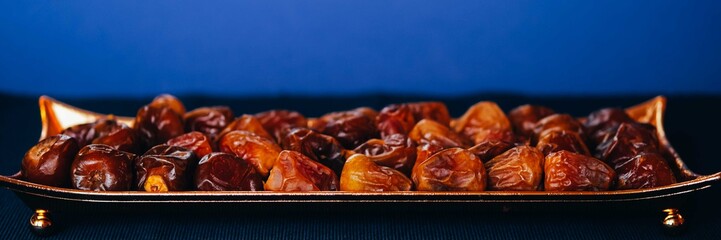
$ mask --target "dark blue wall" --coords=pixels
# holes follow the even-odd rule
[[[369,92],[396,92],[439,95],[449,95],[480,92],[508,92],[528,94],[626,94],[721,93],[721,1],[477,1],[294,1],[112,1],[0,1],[0,92],[70,96],[122,95],[145,96],[162,92],[234,95],[339,95]]]

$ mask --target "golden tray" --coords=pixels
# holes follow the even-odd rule
[[[177,212],[179,208],[184,212],[209,212],[224,213],[229,212],[332,211],[361,211],[382,209],[388,211],[543,211],[585,211],[618,209],[624,211],[642,209],[666,212],[662,223],[669,230],[677,229],[685,223],[677,208],[693,193],[710,187],[721,179],[721,172],[705,176],[694,173],[687,167],[666,138],[663,125],[663,117],[666,105],[666,97],[658,96],[646,102],[627,108],[627,113],[637,121],[655,125],[664,157],[668,160],[679,182],[671,185],[644,189],[592,192],[498,191],[474,192],[345,192],[341,191],[299,192],[191,191],[160,193],[152,193],[137,191],[97,192],[47,186],[33,183],[22,180],[19,173],[12,176],[0,176],[0,185],[12,191],[29,207],[36,212],[30,219],[31,229],[38,234],[49,233],[53,225],[48,213],[92,213]],[[57,134],[69,126],[93,121],[107,115],[91,112],[68,105],[43,95],[39,100],[42,123],[41,139],[47,136]],[[116,117],[120,121],[132,127],[133,117]]]

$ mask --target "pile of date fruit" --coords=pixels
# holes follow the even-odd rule
[[[580,120],[567,114],[559,114],[548,108],[534,105],[522,105],[505,114],[494,102],[483,101],[472,106],[459,118],[453,120],[443,102],[418,102],[388,105],[379,112],[366,107],[326,114],[317,118],[307,118],[298,112],[286,110],[272,110],[250,115],[235,116],[228,106],[201,107],[188,112],[178,99],[170,95],[159,95],[150,104],[139,108],[132,128],[117,121],[111,116],[96,121],[67,128],[60,134],[43,139],[28,151],[22,160],[22,179],[40,184],[94,191],[146,191],[150,192],[191,191],[486,191],[600,191],[657,187],[674,183],[676,179],[661,151],[654,126],[633,121],[623,109],[611,108],[601,109]]]

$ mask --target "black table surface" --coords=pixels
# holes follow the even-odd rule
[[[464,213],[386,212],[295,214],[282,214],[186,215],[181,208],[172,216],[141,216],[118,215],[89,217],[83,216],[58,216],[55,220],[62,229],[52,237],[60,239],[119,239],[196,238],[301,239],[354,239],[358,238],[411,239],[510,239],[542,238],[561,239],[647,239],[670,238],[717,239],[721,236],[721,187],[715,186],[696,195],[682,211],[687,220],[688,229],[680,236],[665,235],[660,224],[662,214],[640,214],[620,212],[598,213]],[[459,116],[473,103],[483,100],[496,101],[505,111],[525,103],[543,104],[558,111],[580,116],[602,107],[626,107],[648,100],[654,96],[568,97],[561,96],[527,97],[514,95],[492,94],[446,98],[435,98],[419,96],[397,96],[378,94],[342,97],[276,97],[254,98],[219,98],[203,96],[180,96],[187,108],[214,105],[226,105],[231,107],[237,115],[279,108],[298,110],[308,116],[317,116],[326,112],[368,106],[378,109],[389,103],[425,100],[438,100],[446,102],[452,115]],[[691,169],[701,174],[709,174],[721,171],[721,159],[716,154],[721,133],[716,113],[721,109],[721,96],[669,96],[666,118],[666,129],[669,139]],[[0,162],[0,174],[9,175],[18,171],[25,151],[37,141],[40,133],[40,120],[36,97],[0,94],[0,146],[5,156]],[[0,239],[26,239],[36,237],[28,230],[28,220],[32,213],[11,191],[1,189],[0,194]],[[133,117],[138,107],[151,99],[108,99],[58,99],[69,104],[93,111]]]

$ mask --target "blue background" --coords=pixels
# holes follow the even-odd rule
[[[1,1],[0,9],[0,92],[13,94],[93,97],[102,96],[151,96],[160,93],[236,96],[325,95],[339,96],[369,93],[396,93],[444,96],[492,92],[538,95],[681,94],[721,94],[721,1],[331,1],[124,1]]]

